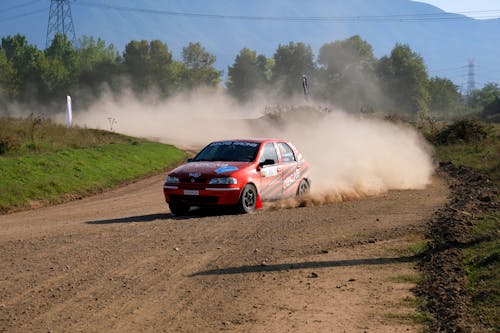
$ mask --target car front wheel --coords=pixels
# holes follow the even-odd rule
[[[242,213],[249,213],[255,210],[257,201],[257,191],[255,186],[251,184],[247,184],[243,189],[238,203],[238,211]]]

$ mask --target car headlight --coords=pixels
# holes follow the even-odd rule
[[[166,181],[166,183],[179,183],[179,179],[178,177],[170,176],[171,175],[167,176]]]
[[[236,184],[238,183],[236,178],[230,177],[226,177],[228,178],[212,178],[209,183],[209,184],[214,185],[218,185],[223,184],[227,185],[232,184]]]

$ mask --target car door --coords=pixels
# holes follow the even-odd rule
[[[281,174],[282,193],[282,197],[288,197],[296,195],[296,191],[300,177],[301,173],[301,168],[298,162],[293,150],[287,143],[283,142],[279,142],[276,144],[278,149],[280,161],[279,170]]]
[[[279,160],[275,145],[271,142],[264,144],[259,161],[259,163],[263,163],[267,160],[272,160],[274,164],[263,165],[259,170],[261,176],[260,179],[260,195],[263,200],[268,200],[275,199],[281,197],[282,188],[281,177],[281,171],[279,167]]]

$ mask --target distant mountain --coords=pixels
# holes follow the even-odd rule
[[[454,14],[445,15],[439,8],[427,4],[406,0],[251,0],[171,0],[167,2],[154,0],[135,1],[131,0],[107,0],[95,2],[77,0],[71,3],[77,36],[88,35],[102,38],[122,51],[126,43],[133,39],[159,39],[167,43],[176,58],[180,58],[181,48],[191,42],[200,41],[209,51],[217,56],[217,67],[227,73],[227,66],[232,64],[236,55],[244,46],[271,57],[278,45],[294,41],[301,41],[310,44],[316,54],[324,43],[359,35],[373,46],[377,57],[388,54],[397,42],[409,44],[412,49],[424,57],[430,74],[449,78],[465,89],[468,78],[468,59],[474,59],[476,86],[480,87],[488,82],[500,82],[500,19],[488,20],[477,20]],[[48,0],[5,13],[0,10],[0,36],[18,33],[25,34],[32,43],[44,48],[48,13]],[[198,13],[220,15],[215,18],[177,15],[128,10],[124,7],[188,13]],[[306,21],[270,19],[271,17],[309,17]],[[18,16],[45,7],[47,10],[34,15]],[[251,17],[265,17],[269,19],[252,19]],[[245,16],[237,20],[233,16]],[[313,19],[329,17],[329,20]],[[120,5],[121,10],[112,8]]]

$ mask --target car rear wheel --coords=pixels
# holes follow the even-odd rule
[[[243,189],[238,203],[238,208],[239,212],[244,213],[249,213],[255,210],[257,201],[257,191],[255,186],[251,184],[247,184]]]
[[[302,197],[310,193],[310,186],[308,181],[304,179],[303,178],[299,184],[297,191],[297,195],[298,197]]]
[[[171,212],[175,215],[184,215],[188,213],[190,208],[190,206],[184,204],[176,203],[169,203],[169,207]]]

